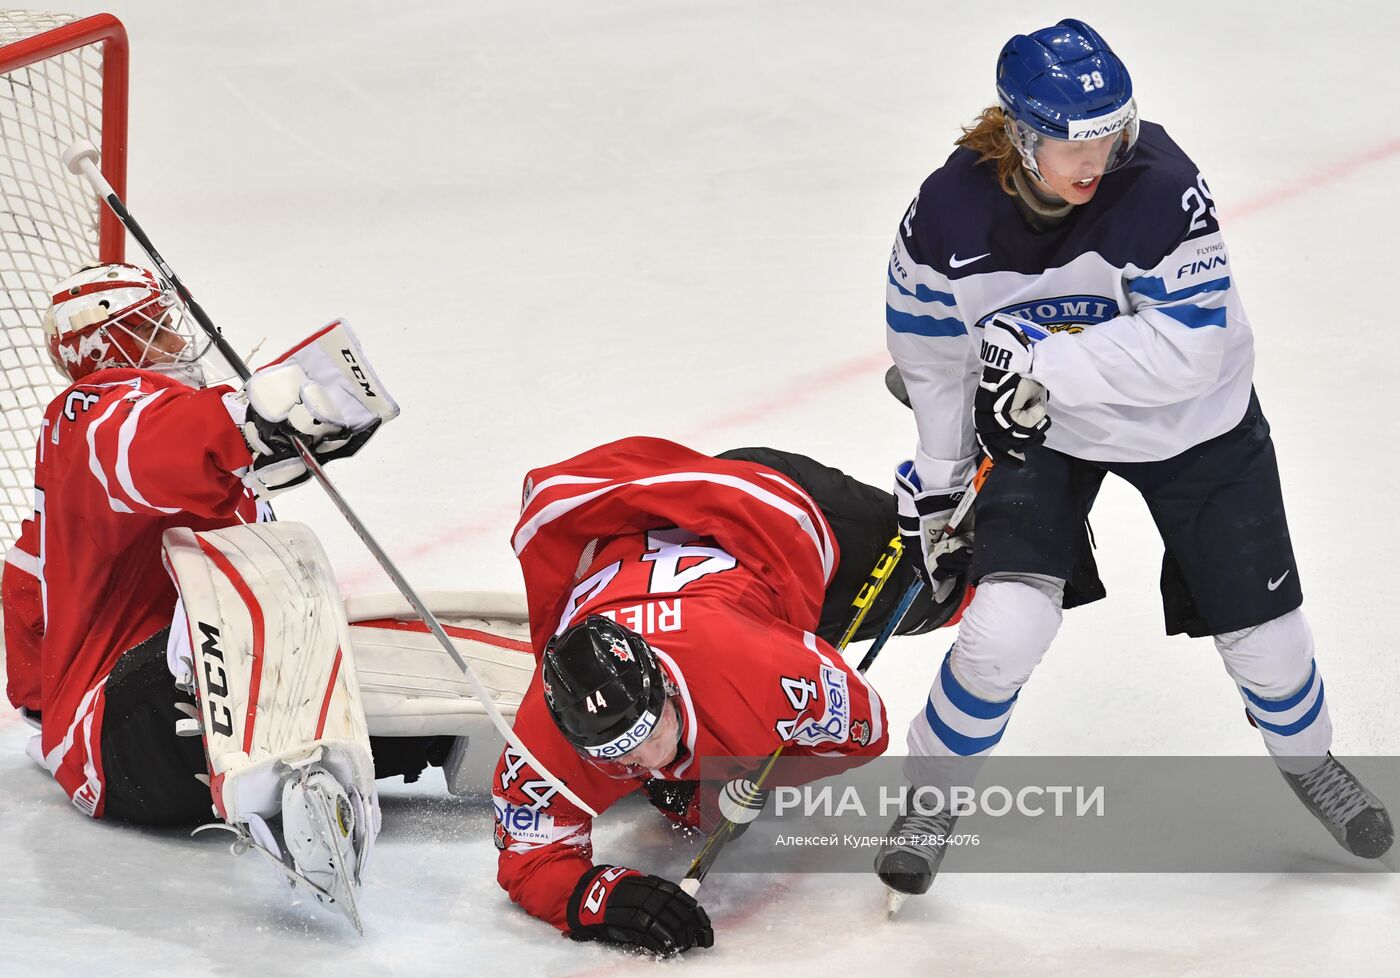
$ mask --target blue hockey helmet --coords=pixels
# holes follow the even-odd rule
[[[1099,34],[1081,20],[1065,19],[1053,26],[1013,38],[1002,48],[997,65],[997,93],[1008,120],[1008,131],[1032,174],[1041,179],[1036,153],[1049,140],[1083,143],[1105,139],[1107,152],[1103,173],[1120,166],[1130,157],[1138,135],[1138,120],[1131,79],[1125,66]]]

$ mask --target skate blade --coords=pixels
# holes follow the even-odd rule
[[[318,898],[318,904],[337,904],[335,896],[286,864],[281,857],[257,841],[243,827],[222,823],[210,823],[198,827],[192,832],[192,836],[211,829],[228,831],[237,836],[230,849],[236,856],[251,850],[265,857],[269,865],[278,873],[288,892],[295,893],[298,888],[305,888]],[[356,912],[351,921],[363,935]]]
[[[887,888],[886,901],[886,917],[888,921],[894,919],[910,895]]]
[[[335,874],[335,884],[331,893],[306,881],[315,890],[324,895],[326,900],[350,921],[360,936],[364,934],[363,922],[355,899],[355,887],[337,847],[330,845],[332,867]],[[318,786],[312,786],[306,793],[317,800],[310,808],[319,832],[327,839],[333,838],[336,831],[332,801]]]

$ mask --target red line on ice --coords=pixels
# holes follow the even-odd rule
[[[1281,204],[1342,181],[1364,167],[1387,160],[1400,154],[1400,136],[1304,175],[1280,187],[1273,188],[1253,197],[1247,198],[1237,205],[1224,207],[1226,218],[1239,220],[1270,210]]]
[[[868,378],[870,373],[882,369],[889,361],[886,352],[843,360],[740,407],[671,437],[682,443],[705,440],[713,436],[777,414],[790,413],[820,399],[831,397],[838,388]],[[1392,138],[1231,206],[1228,202],[1222,209],[1228,225],[1274,209],[1292,200],[1341,182],[1363,168],[1400,156],[1400,138]],[[486,533],[500,533],[504,540],[519,513],[512,507],[501,507],[471,520],[442,530],[432,538],[395,549],[395,560],[405,563]],[[374,565],[362,565],[344,574],[340,581],[344,590],[350,594],[383,576]]]

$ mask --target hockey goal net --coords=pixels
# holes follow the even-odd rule
[[[72,15],[0,10],[0,255],[0,283],[5,291],[0,304],[0,513],[6,535],[0,549],[10,546],[33,506],[32,465],[38,425],[47,404],[60,390],[63,382],[51,364],[43,342],[41,323],[54,284],[85,264],[123,260],[124,231],[82,180],[66,171],[59,157],[72,142],[83,138],[100,148],[103,173],[116,191],[124,195],[128,48],[124,27],[109,13],[79,19]]]

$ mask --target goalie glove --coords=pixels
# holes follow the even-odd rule
[[[988,456],[998,462],[1009,460],[1017,465],[1025,461],[1024,451],[1042,444],[1051,423],[1047,413],[1045,388],[1027,376],[1033,365],[1034,344],[1049,334],[1030,321],[999,314],[992,317],[985,328],[980,350],[983,367],[974,400],[974,420],[977,440]]]
[[[299,439],[322,464],[356,454],[383,422],[398,416],[399,408],[372,370],[349,327],[338,319],[247,379],[242,390],[224,397],[234,422],[239,424],[254,460],[243,480],[260,496],[268,496],[304,482],[310,476],[292,440]]]
[[[912,461],[904,461],[896,469],[895,484],[899,529],[907,548],[922,555],[917,567],[932,595],[934,606],[928,617],[929,628],[940,627],[960,607],[967,588],[972,555],[973,534],[971,512],[962,522],[956,533],[946,537],[943,531],[962,497],[965,489],[924,490]]]
[[[697,947],[712,947],[714,942],[713,930],[707,913],[695,900],[672,881],[619,866],[598,865],[584,873],[569,900],[567,914],[570,938],[581,941],[595,940],[633,947],[664,956],[669,956]]]

